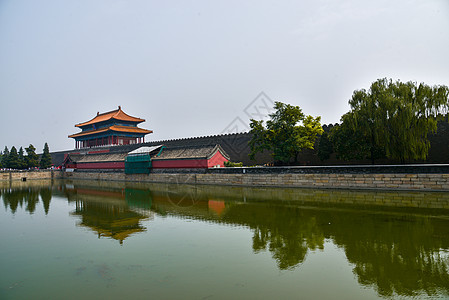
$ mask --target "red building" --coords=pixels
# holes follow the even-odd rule
[[[69,138],[75,138],[75,149],[110,145],[126,145],[130,144],[143,143],[146,134],[152,133],[151,130],[144,129],[137,127],[138,124],[144,122],[146,120],[131,116],[123,112],[120,106],[116,110],[100,114],[99,112],[94,118],[89,121],[74,125],[83,131],[69,136]]]
[[[125,159],[128,153],[87,153],[85,154],[68,154],[65,158],[63,164],[64,168],[68,169],[91,170],[104,170],[108,169],[123,170],[125,167]]]
[[[224,162],[230,159],[228,155],[224,151],[220,145],[200,145],[196,146],[178,147],[163,148],[161,152],[158,155],[151,158],[152,168],[156,169],[179,168],[201,168],[224,167]]]
[[[165,147],[161,145],[153,147],[142,147],[130,153],[110,153],[108,150],[103,153],[94,153],[104,151],[96,151],[88,152],[83,154],[79,153],[68,154],[63,163],[64,168],[68,169],[91,170],[103,170],[108,169],[121,170],[125,170],[125,159],[129,156],[139,152],[139,150],[145,148],[150,155],[148,155],[148,169],[171,169],[194,168],[201,168],[224,167],[224,162],[229,161],[229,157],[219,145],[203,145],[180,147]],[[134,175],[134,172],[129,173]]]

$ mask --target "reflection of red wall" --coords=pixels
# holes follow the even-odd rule
[[[124,161],[122,162],[108,162],[88,163],[78,163],[77,165],[77,169],[124,169],[125,167],[125,163]]]
[[[208,203],[209,210],[213,210],[214,211],[220,216],[225,209],[225,203],[224,201],[214,200],[209,200]]]

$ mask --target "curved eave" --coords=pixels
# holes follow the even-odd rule
[[[143,119],[131,116],[122,111],[120,107],[119,109],[109,112],[97,115],[97,116],[86,122],[80,123],[75,125],[75,127],[82,127],[107,121],[113,119],[121,121],[124,121],[133,122],[137,124],[141,123],[145,121],[145,119]]]
[[[108,132],[109,131],[113,132],[126,133],[146,134],[150,134],[154,131],[140,128],[126,128],[126,126],[121,127],[119,126],[112,126],[110,127],[97,130],[81,132],[76,134],[70,135],[67,137],[71,138],[75,138],[79,137],[92,135],[100,133]]]

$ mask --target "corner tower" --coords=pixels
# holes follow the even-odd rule
[[[101,113],[97,112],[97,115],[89,121],[74,125],[83,131],[67,136],[75,139],[75,149],[112,145],[126,145],[130,144],[143,143],[146,135],[153,132],[153,131],[137,127],[137,124],[144,122],[146,120],[131,116],[122,111],[121,107],[119,105],[117,109],[109,112]]]

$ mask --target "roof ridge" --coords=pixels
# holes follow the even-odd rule
[[[240,132],[224,133],[212,135],[208,136],[204,135],[189,137],[183,137],[168,139],[158,140],[150,141],[147,143],[168,142],[172,142],[188,140],[204,139],[211,138],[218,138],[230,136],[235,135],[246,135],[250,133],[249,131],[245,132]]]
[[[184,148],[182,149],[191,148],[199,148],[210,147],[214,147],[218,145],[219,144],[197,144],[199,145],[195,145],[173,146],[166,146],[166,149],[173,149]]]
[[[115,112],[119,112],[120,109],[116,109],[114,110],[102,113],[100,113],[98,112],[96,116],[100,116],[108,114]]]

